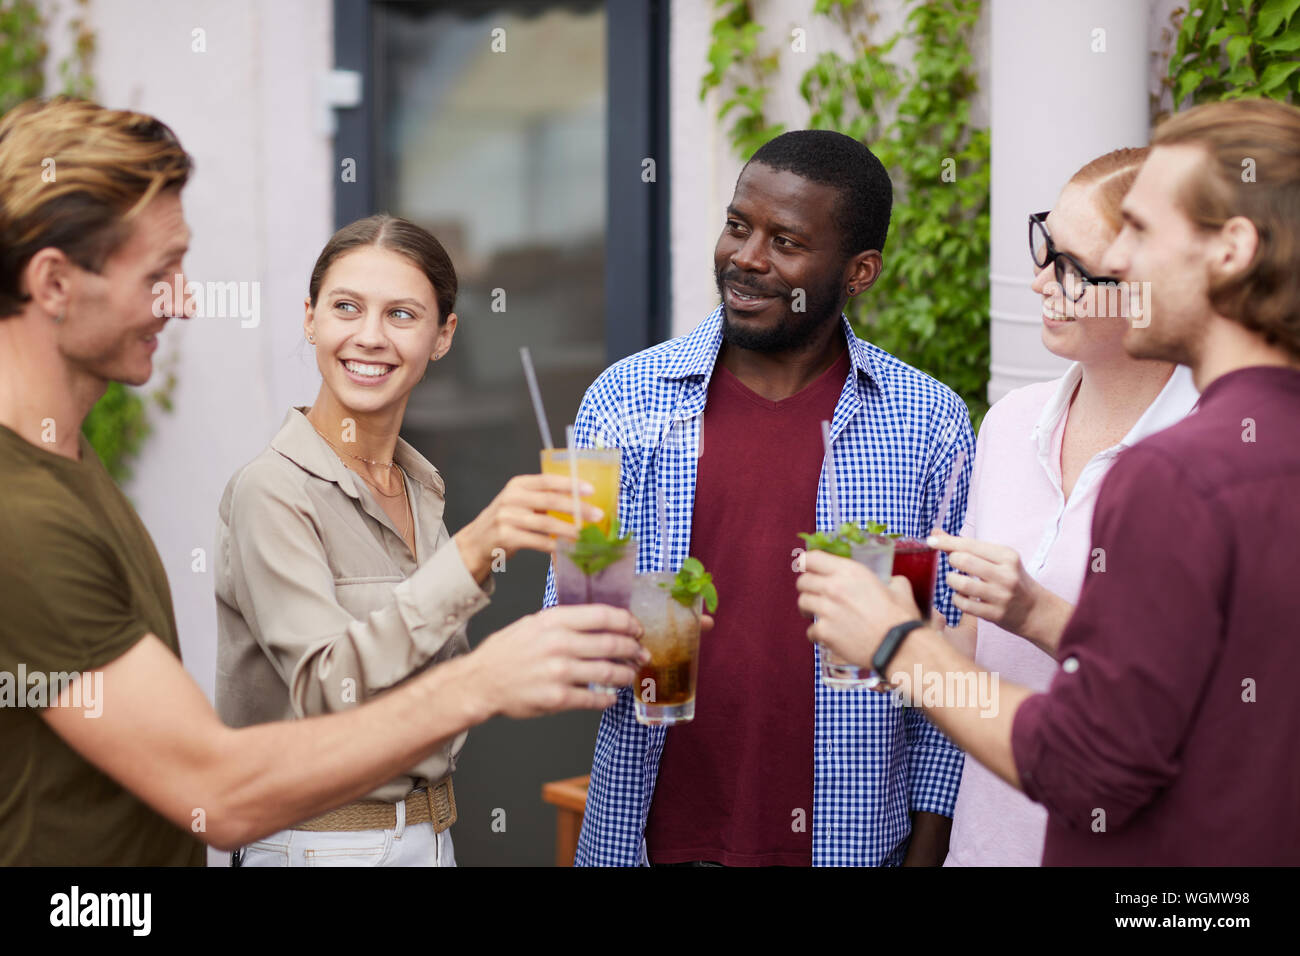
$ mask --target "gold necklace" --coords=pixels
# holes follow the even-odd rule
[[[395,498],[400,495],[404,498],[407,516],[400,534],[405,541],[407,534],[413,527],[413,515],[411,503],[407,492],[406,473],[399,463],[397,468],[402,474],[402,490],[394,494],[385,493],[373,482],[366,476],[356,472],[372,489],[385,498]]]
[[[381,495],[388,498],[393,498],[406,494],[405,473],[403,468],[393,459],[386,463],[377,461],[342,451],[312,424],[317,433],[335,452],[340,458],[344,455],[376,467],[385,467],[390,471],[395,464],[403,476],[402,487],[401,491],[389,494],[380,489],[370,478],[359,471],[355,472]]]
[[[313,425],[313,429],[340,458],[341,464],[343,455],[359,460],[378,467],[386,467],[391,469],[395,464],[402,476],[400,492],[390,494],[380,489],[378,485],[367,476],[358,471],[353,472],[359,476],[377,493],[386,498],[395,498],[400,495],[405,499],[407,519],[401,532],[401,536],[405,542],[408,533],[413,529],[413,512],[407,489],[406,474],[400,463],[396,463],[395,459],[387,463],[377,462],[366,458],[341,451],[322,433]]]

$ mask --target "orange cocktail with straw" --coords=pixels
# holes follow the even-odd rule
[[[595,522],[603,533],[608,533],[612,522],[617,516],[621,461],[620,449],[576,449],[572,452],[566,449],[546,448],[541,451],[541,470],[543,474],[559,475],[568,478],[573,474],[572,461],[576,458],[577,480],[588,482],[594,489],[594,493],[582,500],[601,509],[605,513],[599,522]],[[566,512],[548,512],[552,516],[568,522],[573,522],[573,515]]]

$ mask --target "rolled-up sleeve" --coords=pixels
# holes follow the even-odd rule
[[[1023,701],[1012,727],[1012,751],[1025,793],[1068,826],[1082,828],[1093,824],[1103,810],[1108,828],[1124,825],[1177,777],[1180,752],[1222,647],[1221,581],[1227,580],[1232,536],[1219,506],[1164,454],[1137,447],[1125,451],[1104,481],[1094,515],[1089,568],[1076,611],[1063,635],[1058,653],[1061,666],[1047,692]]]
[[[948,817],[952,817],[963,768],[965,755],[918,710],[908,709],[904,721],[907,751],[910,811],[930,812]]]
[[[347,709],[403,680],[429,664],[462,630],[471,616],[488,604],[491,584],[481,589],[462,561],[458,548],[451,540],[432,554],[412,575],[394,586],[390,603],[358,620],[337,601],[336,584],[309,501],[269,470],[249,466],[231,495],[226,552],[231,590],[250,631],[288,687],[294,713],[299,717]]]

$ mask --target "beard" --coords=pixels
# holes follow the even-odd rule
[[[1191,366],[1195,366],[1207,328],[1207,316],[1194,297],[1157,310],[1153,307],[1159,303],[1148,303],[1147,325],[1143,327],[1130,327],[1124,332],[1123,345],[1126,353],[1133,359],[1161,361]]]
[[[797,351],[806,344],[831,321],[839,318],[838,300],[840,284],[838,276],[832,276],[818,288],[806,290],[803,312],[795,312],[789,306],[791,298],[781,293],[782,304],[786,306],[785,312],[774,325],[764,328],[745,327],[733,321],[725,304],[724,282],[730,281],[744,289],[747,285],[743,275],[734,270],[720,274],[715,268],[715,279],[720,296],[723,300],[723,340],[725,344],[745,350],[768,354]]]
[[[1148,334],[1148,330],[1138,330],[1130,329],[1125,334],[1123,341],[1124,350],[1130,358],[1141,360],[1160,361],[1186,365],[1193,365],[1193,353],[1187,341],[1172,341]]]

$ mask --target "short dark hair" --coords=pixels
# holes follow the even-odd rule
[[[315,307],[323,278],[334,261],[342,255],[362,246],[376,246],[394,251],[405,256],[424,272],[433,289],[440,314],[439,325],[443,325],[454,310],[458,289],[458,280],[453,264],[441,243],[427,230],[405,219],[385,214],[377,214],[351,223],[337,231],[322,250],[313,268],[309,282],[309,302]]]
[[[843,197],[835,216],[841,231],[841,249],[846,258],[867,250],[883,251],[888,231],[892,206],[892,182],[884,166],[865,144],[844,134],[830,130],[796,130],[781,134],[761,146],[749,160],[779,171],[788,171],[811,181],[835,187]]]

